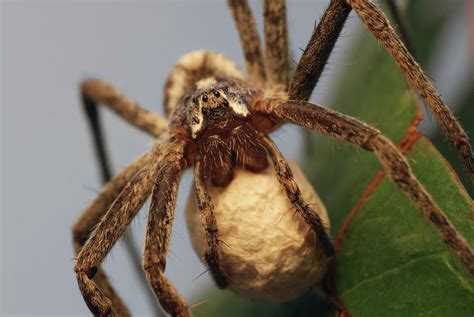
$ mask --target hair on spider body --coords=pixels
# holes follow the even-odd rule
[[[205,177],[210,179],[212,185],[222,187],[228,185],[232,179],[233,171],[237,165],[251,171],[258,172],[268,167],[267,153],[260,142],[262,135],[252,120],[251,109],[250,105],[262,96],[262,92],[254,87],[247,85],[239,79],[227,77],[209,77],[197,81],[190,89],[178,102],[175,110],[171,115],[171,123],[170,130],[172,134],[176,131],[175,137],[187,142],[186,159],[189,166],[193,166],[197,156],[203,162]],[[205,52],[210,60],[215,56]]]

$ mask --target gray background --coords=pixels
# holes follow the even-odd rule
[[[88,131],[79,103],[78,86],[81,80],[90,76],[106,79],[143,106],[162,114],[163,85],[170,68],[183,53],[198,49],[212,49],[223,53],[243,66],[238,37],[225,5],[219,1],[146,1],[135,2],[119,1],[1,1],[1,175],[0,252],[0,315],[62,315],[89,315],[77,287],[73,270],[73,254],[70,226],[93,197],[100,186]],[[208,273],[196,279],[205,269],[191,248],[182,212],[190,183],[189,171],[182,181],[172,242],[166,274],[188,302],[199,301],[212,286]],[[455,105],[456,89],[469,74],[463,66],[467,57],[464,16],[461,11],[445,37],[451,49],[441,51],[430,73],[448,101]],[[152,140],[128,126],[110,112],[102,111],[115,172],[148,147]],[[105,268],[118,291],[122,294],[134,314],[148,315],[151,311],[120,243],[105,261]],[[292,56],[297,61],[311,34],[315,22],[329,1],[289,1],[288,12]],[[345,29],[321,83],[314,94],[314,101],[324,104],[336,72],[350,71],[350,63],[342,59],[348,48],[346,42],[360,30],[359,22],[352,17]],[[297,159],[302,148],[299,129],[286,126],[273,136],[284,153],[289,158]],[[135,240],[143,241],[146,214],[144,209],[132,224]],[[260,19],[261,13],[259,2],[253,1],[254,15]],[[450,57],[450,67],[441,67],[446,56]]]

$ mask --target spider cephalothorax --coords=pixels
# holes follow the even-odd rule
[[[180,121],[184,119],[188,128],[191,132],[191,137],[195,139],[206,131],[205,135],[211,135],[229,131],[234,127],[241,124],[248,119],[250,113],[247,106],[258,93],[258,90],[249,86],[245,86],[237,80],[225,77],[208,77],[197,82],[195,90],[191,91],[182,98],[178,103],[177,107],[184,107],[184,110],[177,109],[177,115],[184,113],[185,118],[179,118]]]
[[[258,127],[253,124],[249,108],[262,95],[261,91],[236,78],[226,77],[208,77],[197,81],[192,89],[186,93],[178,102],[175,111],[170,115],[173,123],[170,127],[170,131],[177,131],[176,136],[189,142],[186,155],[189,166],[193,166],[196,156],[200,157],[204,165],[205,173],[214,186],[225,186],[231,181],[234,167],[240,166],[255,172],[265,169],[268,165],[267,154],[260,142]],[[202,54],[207,54],[209,59],[218,55],[208,52],[191,53],[191,55]]]
[[[410,198],[426,220],[432,224],[447,245],[470,273],[474,275],[474,252],[413,174],[407,161],[398,148],[372,126],[327,108],[306,102],[317,82],[336,40],[351,9],[356,12],[364,24],[387,49],[427,105],[432,108],[444,131],[459,150],[469,176],[473,178],[473,155],[467,136],[432,85],[390,25],[384,14],[369,0],[332,0],[315,31],[294,73],[290,74],[287,38],[285,4],[283,0],[264,0],[265,58],[262,53],[254,19],[246,1],[228,0],[229,6],[239,31],[245,57],[246,75],[245,79],[234,63],[218,53],[199,51],[185,55],[172,70],[166,82],[164,103],[167,119],[143,109],[101,80],[87,80],[82,85],[82,97],[93,131],[106,185],[73,227],[74,244],[78,255],[75,270],[80,290],[91,311],[100,316],[129,315],[128,310],[111,286],[100,266],[103,260],[124,232],[147,198],[151,196],[143,259],[143,268],[152,290],[164,309],[173,316],[191,316],[190,309],[164,274],[178,187],[181,175],[186,168],[194,169],[197,207],[205,234],[204,259],[217,284],[221,287],[229,285],[229,277],[223,270],[218,226],[211,193],[217,196],[222,187],[231,188],[234,173],[245,171],[246,178],[266,173],[272,168],[282,190],[277,192],[310,229],[315,246],[328,257],[333,255],[334,249],[322,216],[306,202],[288,164],[267,134],[285,123],[291,123],[350,143],[374,153],[385,171]],[[96,107],[97,101],[105,104],[133,125],[152,135],[157,139],[152,148],[111,179]],[[245,186],[255,186],[252,181],[244,181]]]

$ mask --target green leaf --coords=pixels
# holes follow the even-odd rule
[[[313,292],[305,295],[296,300],[286,303],[269,303],[260,301],[245,299],[229,291],[218,291],[209,296],[209,301],[204,304],[193,309],[193,315],[197,317],[219,316],[232,317],[254,316],[263,317],[310,317],[315,316],[314,312],[318,312],[319,316],[327,315],[333,311],[333,307],[323,296],[320,291]]]
[[[385,176],[376,185],[365,201],[360,204],[344,235],[344,241],[337,257],[336,278],[336,287],[338,296],[352,316],[471,316],[474,309],[474,279],[460,263],[456,255],[449,251],[441,238],[423,217],[408,197],[398,189],[392,180]],[[474,241],[474,224],[471,207],[472,201],[447,163],[427,139],[422,137],[414,145],[407,155],[413,171],[457,229],[469,241]]]

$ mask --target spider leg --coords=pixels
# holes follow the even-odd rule
[[[102,80],[94,79],[89,79],[82,82],[81,87],[81,94],[84,108],[92,130],[99,159],[101,163],[104,174],[104,181],[110,180],[110,172],[104,172],[108,171],[107,158],[105,151],[104,140],[97,107],[97,103],[100,103],[112,110],[122,118],[132,125],[145,132],[153,136],[162,140],[166,138],[165,132],[167,127],[167,120],[150,111],[145,110],[132,101],[111,85]]]
[[[454,227],[443,212],[432,199],[430,195],[413,174],[403,154],[385,137],[377,130],[362,122],[327,108],[301,101],[290,101],[270,99],[265,99],[260,102],[260,110],[269,114],[276,118],[355,144],[374,153],[387,173],[406,194],[410,197],[422,214],[434,227],[448,246],[458,257],[470,273],[474,276],[474,252],[466,241]]]
[[[291,83],[289,91],[289,99],[302,100],[308,100],[322,73],[338,37],[351,10],[350,6],[346,4],[344,0],[332,0],[329,6],[324,13],[321,19],[313,33],[309,42],[298,64]]]
[[[205,260],[217,284],[220,288],[224,288],[228,285],[223,271],[219,268],[219,236],[216,219],[214,213],[214,207],[210,196],[207,189],[206,176],[204,172],[204,166],[200,160],[198,160],[195,165],[195,181],[197,202],[201,217],[201,221],[206,233],[207,245],[205,256]]]
[[[92,280],[105,256],[108,254],[113,246],[123,234],[125,230],[150,194],[154,178],[157,173],[157,167],[160,162],[161,145],[155,145],[149,157],[151,164],[145,166],[138,171],[132,179],[128,181],[110,207],[102,218],[90,237],[80,251],[75,266],[75,270],[80,290],[91,312],[96,315],[105,316],[121,314],[118,308],[112,306],[113,302],[104,294]],[[119,183],[108,183],[110,191],[100,192],[104,196],[113,191],[119,190]],[[132,176],[121,172],[115,179],[120,176]],[[135,167],[128,169],[128,172],[132,172]],[[96,206],[102,203],[95,200]],[[87,216],[98,216],[92,213]]]
[[[462,160],[471,180],[474,181],[474,157],[470,143],[467,135],[453,114],[444,102],[428,78],[398,36],[381,10],[369,0],[346,0],[359,17],[363,23],[383,45],[399,66],[403,73],[409,81],[409,84],[414,87],[427,106],[430,107],[442,128],[444,133],[452,142],[459,152]]]
[[[334,247],[330,238],[320,217],[304,200],[290,168],[288,164],[272,140],[268,137],[264,137],[261,141],[263,146],[266,148],[272,160],[279,181],[284,188],[288,198],[299,214],[304,218],[306,222],[314,231],[317,237],[317,241],[321,242],[326,255],[331,257],[334,253]]]
[[[411,83],[434,113],[444,132],[458,150],[465,167],[471,179],[474,180],[474,157],[467,135],[452,113],[443,101],[429,80],[390,25],[384,14],[372,3],[368,0],[347,0],[350,6],[342,0],[332,0],[312,36],[298,65],[290,85],[289,99],[308,100],[322,72],[351,8],[357,13],[362,21],[378,40],[380,40],[395,60]]]
[[[75,222],[72,229],[73,235],[73,240],[76,254],[79,254],[93,229],[100,221],[104,214],[126,185],[140,169],[142,167],[148,164],[148,153],[145,153],[131,163],[122,171],[113,178],[103,187],[98,195]],[[94,280],[99,287],[104,292],[106,296],[112,300],[113,306],[120,315],[125,316],[130,315],[127,308],[120,298],[115,292],[103,271],[99,269],[94,278]]]
[[[238,31],[245,59],[245,66],[249,82],[261,87],[265,84],[266,75],[264,66],[263,57],[260,45],[260,41],[256,26],[255,20],[253,16],[248,3],[247,0],[227,0],[228,6],[231,12]]]
[[[175,214],[176,196],[180,178],[186,164],[184,157],[183,158],[184,147],[182,143],[176,143],[174,147],[168,150],[164,157],[160,169],[156,176],[148,216],[148,220],[144,251],[143,266],[152,289],[164,309],[173,316],[191,316],[189,310],[180,294],[177,291],[170,283],[164,274],[166,263],[166,256],[168,252],[172,226]]]
[[[387,6],[396,26],[396,28],[400,38],[407,48],[410,53],[411,53],[414,58],[415,56],[413,46],[412,47],[411,42],[409,39],[407,27],[403,18],[403,15],[401,11],[398,7],[396,1],[397,0],[387,0]]]
[[[266,0],[263,2],[264,6],[264,24],[265,46],[265,56],[266,72],[270,86],[280,86],[286,91],[288,86],[289,76],[288,36],[287,31],[286,9],[285,0]]]
[[[100,118],[100,113],[96,103],[102,103],[116,112],[130,123],[139,128],[156,137],[162,138],[166,135],[162,132],[167,123],[164,119],[139,107],[106,82],[99,80],[85,80],[81,86],[82,101],[92,134],[96,155],[101,173],[103,184],[109,182],[112,177],[113,173],[108,155]],[[156,313],[159,314],[161,311],[155,300],[149,291],[145,275],[141,266],[141,256],[131,235],[123,238],[128,253],[136,271],[140,281],[147,291],[146,293]],[[116,188],[109,200],[103,201],[108,203],[106,206],[101,206],[94,223],[92,224],[85,222],[84,225],[91,225],[84,232],[87,236],[82,237],[84,244],[90,233],[91,229],[98,223],[105,212],[119,193],[128,180],[116,186]],[[102,274],[100,272],[95,278],[96,282]],[[100,285],[100,289],[106,289],[105,285]],[[83,215],[87,217],[88,211]]]

